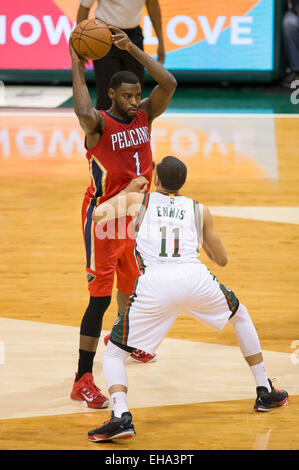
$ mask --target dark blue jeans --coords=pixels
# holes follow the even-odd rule
[[[292,11],[287,11],[284,16],[283,21],[283,41],[286,58],[289,67],[292,71],[299,72],[299,16]]]

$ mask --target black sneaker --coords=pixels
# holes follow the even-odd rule
[[[112,411],[111,419],[105,423],[102,427],[94,429],[88,432],[88,439],[93,442],[104,441],[114,439],[125,439],[134,437],[136,435],[134,427],[132,420],[132,416],[130,412],[124,412],[120,418],[115,417]]]
[[[268,379],[269,383],[271,387],[271,392],[268,392],[267,388],[263,386],[257,387],[256,392],[257,390],[257,398],[254,406],[254,410],[259,411],[269,411],[277,407],[282,406],[287,404],[288,400],[288,393],[284,390],[278,390],[273,387],[272,382]]]

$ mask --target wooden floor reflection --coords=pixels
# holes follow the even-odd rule
[[[298,450],[298,413],[299,397],[293,397],[288,405],[269,413],[255,413],[252,408],[252,401],[248,400],[197,404],[193,405],[158,407],[132,410],[136,432],[136,437],[123,443],[108,442],[95,444],[87,441],[87,431],[102,424],[102,420],[109,417],[109,412],[87,413],[59,416],[30,418],[19,420],[10,420],[0,421],[0,435],[1,449],[62,450],[66,449],[75,450],[198,450]]]

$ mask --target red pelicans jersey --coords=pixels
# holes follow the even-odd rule
[[[110,115],[104,111],[100,111],[105,119],[105,127],[98,144],[94,147],[86,150],[86,156],[89,162],[91,183],[86,192],[85,196],[91,199],[91,204],[95,206],[110,198],[126,187],[131,180],[141,175],[145,177],[149,182],[148,190],[149,189],[152,176],[152,154],[150,140],[150,129],[147,115],[143,110],[139,110],[133,119],[128,122],[122,121]]]

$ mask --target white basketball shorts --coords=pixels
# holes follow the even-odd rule
[[[230,318],[237,310],[240,303],[232,291],[218,281],[209,271],[206,266],[199,263],[173,264],[161,264],[146,268],[145,273],[137,279],[135,290],[126,307],[113,326],[111,340],[116,343],[142,350],[148,353],[153,353],[166,335],[178,315],[186,313],[196,317],[200,321],[214,330],[221,330]]]

